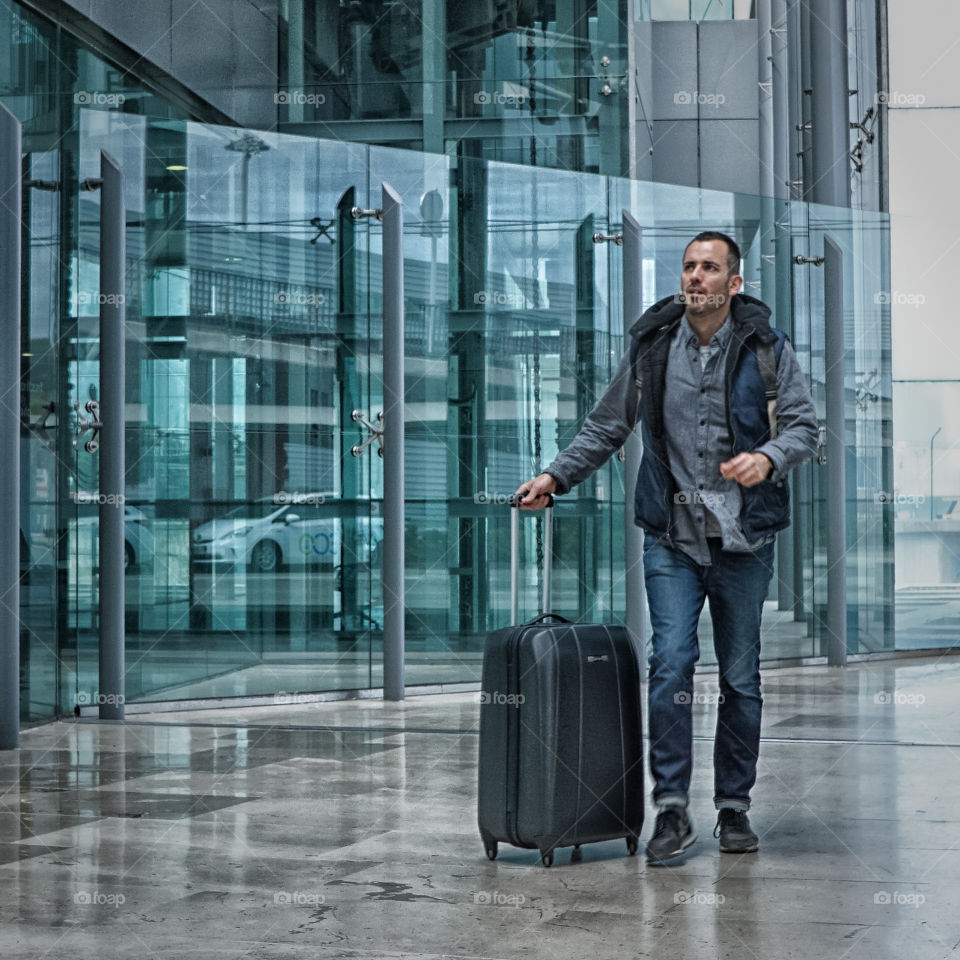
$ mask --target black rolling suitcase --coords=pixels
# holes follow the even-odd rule
[[[555,848],[624,837],[630,854],[636,853],[644,814],[642,734],[639,660],[625,627],[574,623],[548,613],[526,623],[495,631],[487,637],[483,664],[480,721],[478,796],[478,824],[488,858],[495,859],[499,842],[540,850],[543,865],[551,866]],[[511,613],[515,621],[519,510],[511,509]],[[544,609],[549,609],[552,507],[547,507],[544,583]]]

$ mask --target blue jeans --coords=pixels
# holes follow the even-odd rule
[[[750,791],[755,783],[762,710],[759,663],[761,612],[773,571],[773,543],[748,553],[722,551],[720,539],[709,539],[712,566],[702,566],[680,551],[666,546],[647,536],[644,548],[645,581],[653,631],[649,661],[649,714],[650,760],[654,801],[687,799],[692,770],[692,735],[693,675],[699,655],[698,621],[705,599],[709,598],[719,672],[718,716],[714,748],[715,805],[749,809]]]

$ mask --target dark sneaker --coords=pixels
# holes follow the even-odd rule
[[[719,848],[721,852],[732,853],[747,853],[756,851],[758,847],[758,837],[751,829],[746,811],[728,808],[719,809],[717,825],[714,831],[714,836],[719,838]]]
[[[662,863],[680,855],[698,839],[685,808],[678,806],[667,806],[657,814],[654,832],[646,847],[646,855],[648,863]]]

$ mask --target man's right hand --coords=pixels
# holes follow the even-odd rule
[[[536,477],[520,486],[515,493],[515,497],[523,497],[519,502],[520,509],[543,509],[549,504],[549,496],[556,491],[556,479],[548,473],[542,473]]]

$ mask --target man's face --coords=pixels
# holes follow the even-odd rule
[[[728,249],[726,243],[720,240],[692,242],[685,252],[682,269],[681,288],[686,304],[686,311],[693,316],[703,315],[724,309],[730,297],[739,292],[742,285],[742,277],[728,271],[727,261]]]

